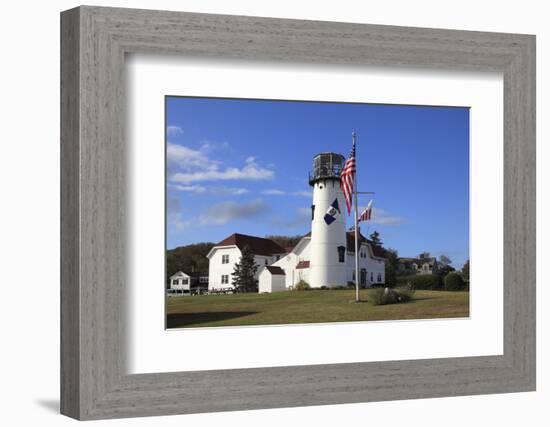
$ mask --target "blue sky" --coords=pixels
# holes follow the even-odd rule
[[[307,183],[314,155],[323,151],[333,151],[348,156],[351,146],[351,134],[354,129],[357,134],[357,178],[360,191],[374,191],[375,216],[370,224],[362,225],[363,234],[378,230],[385,246],[398,250],[399,256],[415,256],[423,251],[450,256],[455,267],[460,267],[469,256],[469,108],[303,102],[174,97],[166,97],[167,176],[167,248],[205,241],[217,242],[235,232],[260,236],[271,234],[294,235],[307,233],[310,228],[311,187]],[[370,198],[363,195],[358,204],[365,207]]]

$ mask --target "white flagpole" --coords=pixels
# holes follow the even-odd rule
[[[359,267],[358,244],[358,235],[359,231],[358,226],[358,201],[357,182],[356,176],[358,175],[356,171],[354,175],[353,180],[353,190],[355,210],[355,226],[354,230],[355,240],[355,278],[356,292],[355,301],[359,303]],[[353,143],[355,147],[355,171],[357,170],[357,148],[355,144],[356,140],[356,134],[354,131],[352,134]]]

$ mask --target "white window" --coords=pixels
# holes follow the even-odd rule
[[[371,272],[370,275],[370,281],[373,282],[374,281],[373,272]]]
[[[223,256],[222,254],[222,264],[228,264],[229,262],[229,256],[228,254],[224,254]]]
[[[229,282],[229,275],[222,275],[221,278],[221,283],[224,284],[228,284]]]
[[[189,281],[189,279],[182,279],[182,283],[183,285],[187,285]]]
[[[177,279],[173,279],[172,283],[174,284],[172,285],[177,285],[179,284],[179,280]]]
[[[378,273],[377,277],[377,281],[380,282],[382,281],[382,277],[381,273]]]
[[[268,261],[266,258],[265,260],[265,264],[267,267],[268,263]]]

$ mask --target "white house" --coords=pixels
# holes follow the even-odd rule
[[[286,290],[285,279],[285,272],[280,267],[272,266],[263,266],[259,274],[259,282],[258,289],[259,293],[269,293]]]
[[[263,267],[271,265],[287,253],[285,249],[271,240],[254,236],[235,233],[220,242],[210,250],[206,257],[209,259],[209,277],[208,288],[210,291],[215,290],[227,290],[233,288],[232,281],[232,275],[235,264],[239,262],[242,254],[243,247],[248,246],[254,256],[255,261],[258,266]],[[259,278],[260,267],[254,277]]]
[[[333,254],[337,261],[342,263],[345,273],[345,282],[328,284],[316,282],[310,279],[311,263],[310,257],[311,251],[311,238],[309,234],[305,236],[287,253],[283,253],[284,249],[269,239],[236,234],[230,236],[211,249],[208,255],[209,261],[209,290],[228,290],[233,288],[232,281],[232,275],[234,264],[240,260],[242,247],[248,245],[255,256],[256,263],[259,267],[256,276],[258,280],[260,293],[291,289],[302,280],[308,283],[312,288],[342,286],[355,281],[354,230],[345,232],[346,245],[343,259],[339,250],[335,250]],[[359,282],[362,287],[370,287],[385,284],[385,260],[382,250],[374,245],[360,233],[359,236]],[[266,254],[273,251],[281,253],[275,254]]]
[[[279,267],[285,272],[285,287],[288,289],[293,288],[295,284],[302,280],[309,283],[310,251],[310,235],[308,234],[301,239],[291,251],[271,265]]]
[[[179,270],[178,272],[171,276],[169,280],[170,280],[170,290],[174,293],[179,293],[186,294],[190,295],[191,285],[191,276]]]
[[[339,262],[341,262],[345,272],[345,283],[321,283],[311,279],[311,263],[310,259],[311,249],[311,237],[308,235],[303,237],[295,247],[286,255],[271,265],[279,267],[285,272],[285,285],[287,289],[291,289],[299,282],[303,280],[309,284],[313,288],[324,286],[328,287],[341,286],[345,286],[349,282],[355,282],[355,260],[354,231],[349,231],[345,233],[346,245],[343,259],[341,256],[341,251],[335,250],[333,256]],[[359,234],[359,282],[362,287],[369,287],[385,283],[385,259],[381,250],[375,246],[361,234]]]

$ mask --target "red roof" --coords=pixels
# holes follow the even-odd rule
[[[271,274],[276,275],[285,275],[284,269],[283,271],[282,268],[277,266],[266,266],[266,268]]]
[[[384,258],[385,254],[384,249],[373,244],[370,240],[366,238],[359,232],[359,245],[363,242],[367,242],[372,249],[374,256]],[[346,236],[347,246],[347,251],[355,253],[355,234],[354,230],[346,232]]]
[[[300,261],[296,266],[296,270],[297,269],[309,268],[310,266],[310,261],[308,260],[304,261]]]
[[[258,237],[235,233],[218,243],[216,246],[228,246],[235,245],[242,251],[246,245],[248,246],[252,253],[256,255],[265,255],[282,254],[286,253],[285,249],[272,240]]]

